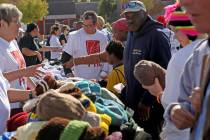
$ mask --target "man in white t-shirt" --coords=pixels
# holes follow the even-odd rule
[[[102,52],[105,50],[107,44],[107,40],[105,35],[101,32],[96,29],[97,17],[96,13],[92,11],[88,11],[84,13],[83,18],[83,28],[77,31],[75,31],[69,34],[69,38],[68,39],[67,44],[64,48],[64,52],[62,56],[62,62],[64,63],[72,59],[83,56]],[[94,79],[98,80],[100,76],[100,73],[102,69],[102,65],[99,63],[100,64],[86,65],[79,65],[74,67],[74,75],[77,77],[81,77],[87,79]],[[65,74],[71,73],[71,70],[65,69]]]

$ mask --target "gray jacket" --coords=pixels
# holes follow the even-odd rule
[[[210,54],[210,48],[207,40],[205,40],[198,44],[198,45],[191,56],[189,58],[185,66],[184,71],[181,78],[180,87],[180,95],[178,101],[178,103],[172,103],[166,108],[164,116],[166,123],[171,123],[170,118],[170,114],[171,108],[175,105],[179,104],[184,108],[194,114],[194,111],[191,104],[188,99],[191,94],[192,90],[200,85],[200,76],[203,58],[204,55],[209,54]],[[183,140],[185,140],[184,137]]]

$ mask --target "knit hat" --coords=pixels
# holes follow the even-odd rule
[[[75,84],[72,82],[68,82],[66,83],[59,88],[58,91],[58,92],[62,93],[66,93],[66,92],[75,88]]]
[[[119,104],[123,107],[125,107],[125,106],[121,100],[113,93],[107,89],[105,88],[101,88],[101,96],[103,99],[112,100]]]
[[[70,95],[59,93],[58,92],[54,90],[50,90],[49,92],[42,95],[36,109],[36,112],[39,118],[44,120],[48,120],[54,117],[61,117],[69,119],[76,119],[81,120],[85,113],[85,110],[79,100]]]
[[[94,82],[86,80],[82,80],[84,81],[80,81],[76,82],[76,87],[80,89],[85,95],[88,94],[92,94],[101,95],[101,89],[100,85]]]
[[[103,122],[107,125],[110,126],[112,121],[111,117],[106,114],[100,114],[101,122]]]
[[[166,27],[166,23],[165,19],[163,15],[161,15],[157,17],[156,20],[161,23],[162,23],[164,27]]]
[[[25,112],[21,112],[11,117],[7,122],[7,131],[9,132],[16,131],[17,128],[24,125],[28,122],[28,113]]]
[[[84,94],[88,94],[91,93],[90,87],[89,86],[89,82],[85,80],[81,81],[76,82],[76,85],[75,86],[81,90]]]
[[[123,107],[114,101],[110,100],[108,100],[98,97],[98,99],[97,99],[95,104],[97,109],[97,113],[104,114],[106,114],[110,116],[112,120],[111,124],[115,126],[119,126],[128,121],[128,117],[126,112]]]
[[[99,84],[95,82],[90,82],[89,85],[91,92],[91,93],[95,93],[95,94],[100,96],[101,94],[101,88]]]
[[[70,122],[64,130],[60,137],[60,140],[79,140],[79,139],[85,130],[86,129],[90,126],[89,125],[87,122],[75,120],[74,121],[70,121]]]
[[[34,112],[39,100],[39,97],[29,100],[24,104],[23,109],[24,112]]]
[[[84,132],[80,138],[80,140],[104,140],[106,136],[105,132],[99,127],[88,127],[85,132]]]
[[[59,140],[61,134],[67,125],[68,125],[69,121],[70,120],[62,118],[56,117],[51,119],[41,128],[41,129],[38,134],[36,138],[36,140],[48,140],[46,139],[55,140]]]
[[[92,127],[99,127],[100,126],[101,118],[100,120],[100,115],[97,114],[92,112],[86,112],[82,120],[89,123]]]
[[[82,95],[80,99],[79,99],[84,107],[86,108],[86,111],[95,112],[96,114],[97,111],[94,103],[87,97],[83,94]]]
[[[123,31],[128,31],[128,26],[125,18],[120,18],[120,19],[112,23],[112,28]]]
[[[191,23],[190,17],[185,10],[181,5],[180,2],[178,2],[172,5],[169,5],[165,7],[165,14],[164,16],[167,24],[173,26],[178,30],[187,35],[190,40],[194,41],[200,33],[196,30],[195,26]]]
[[[87,112],[83,119],[83,121],[85,121],[89,123],[92,127],[100,127],[105,133],[107,136],[109,133],[109,127],[111,124],[111,117],[107,116],[109,115],[103,114],[98,114],[90,112]]]
[[[35,90],[37,95],[38,96],[46,92],[50,89],[57,89],[59,85],[58,84],[54,77],[50,75],[46,75],[43,79],[36,82],[36,86]]]
[[[142,84],[146,86],[149,86],[154,84],[155,80],[155,78],[159,78],[158,79],[162,88],[164,89],[165,87],[165,76],[166,70],[164,69],[159,65],[153,62],[144,60],[142,60],[135,65],[134,74],[135,78]]]
[[[14,137],[15,138],[17,139],[15,140],[36,140],[36,137],[39,131],[46,122],[33,122],[29,123],[25,125],[18,128]]]

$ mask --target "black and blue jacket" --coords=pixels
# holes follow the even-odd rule
[[[127,84],[125,97],[126,99],[127,105],[133,109],[137,109],[136,108],[139,102],[141,102],[146,105],[151,106],[156,100],[156,98],[148,93],[148,91],[142,88],[141,84],[136,80],[133,73],[135,65],[141,60],[149,60],[154,62],[160,65],[164,68],[167,68],[168,63],[171,57],[170,47],[170,43],[169,39],[166,34],[164,34],[163,30],[164,28],[161,24],[155,21],[150,17],[148,15],[148,18],[143,26],[136,32],[129,32],[127,40],[127,44],[124,51],[124,64],[125,76]]]

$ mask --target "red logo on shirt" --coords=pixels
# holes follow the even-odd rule
[[[20,70],[21,68],[25,68],[26,66],[24,58],[23,59],[22,53],[21,55],[19,51],[13,51],[11,52],[10,52],[14,58],[17,62],[19,66]]]
[[[88,55],[98,53],[100,52],[100,41],[96,40],[87,40],[86,43],[86,47],[87,53]],[[101,64],[95,64],[97,65],[93,65],[95,66],[99,66]]]
[[[19,69],[25,68],[26,66],[25,60],[24,59],[20,51],[16,50],[18,51],[12,51],[10,52],[14,58],[17,62],[19,66]],[[25,85],[25,79],[24,78],[20,78],[19,80],[19,84],[21,85]]]

